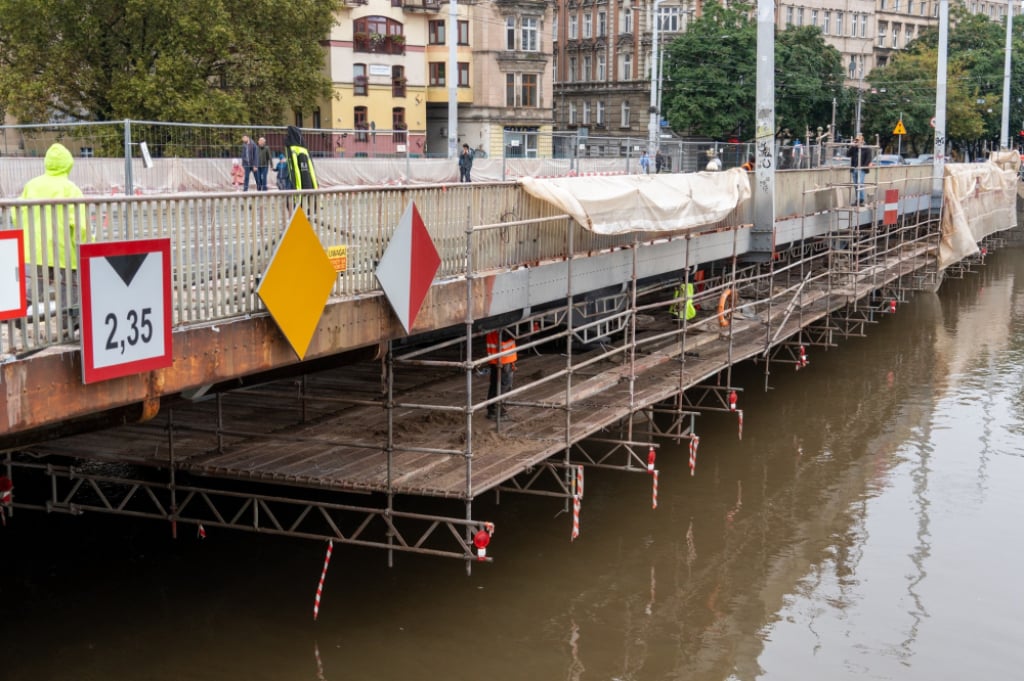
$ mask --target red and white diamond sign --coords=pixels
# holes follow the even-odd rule
[[[376,276],[388,300],[406,332],[410,332],[440,264],[440,257],[414,203],[410,201],[376,270]]]
[[[896,225],[898,217],[898,205],[899,193],[898,189],[887,189],[885,192],[885,201],[883,219],[883,225]]]

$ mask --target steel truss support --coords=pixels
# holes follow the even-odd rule
[[[91,472],[75,466],[22,462],[13,460],[9,467],[27,476],[48,478],[50,490],[49,499],[35,503],[23,500],[27,484],[19,480],[19,497],[13,507],[76,515],[93,512],[168,521],[176,534],[177,524],[201,526],[205,529],[217,527],[304,539],[332,540],[336,543],[465,560],[480,560],[464,537],[483,529],[493,531],[493,524],[479,520],[404,512],[389,509],[194,486],[169,484]]]

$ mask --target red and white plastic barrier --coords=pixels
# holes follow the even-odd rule
[[[804,344],[799,346],[798,359],[794,370],[798,370],[807,366],[809,362]]]
[[[689,446],[689,465],[691,473],[691,477],[695,475],[695,471],[697,459],[697,453],[700,437],[694,434],[691,438]]]
[[[0,476],[0,522],[6,527],[6,509],[12,505],[13,501],[13,482],[8,476]]]
[[[732,390],[728,396],[728,405],[730,411],[735,411],[737,406],[738,396],[736,390]]]
[[[477,551],[477,558],[480,563],[486,560],[486,551],[494,532],[494,523],[486,522],[483,529],[479,530],[473,537],[473,544]]]
[[[652,474],[655,472],[656,450],[652,444],[649,449],[647,463],[647,471]]]
[[[333,549],[333,540],[329,540],[321,577],[319,581],[315,596],[313,615],[314,622],[317,620],[321,599],[324,583],[329,565]]]

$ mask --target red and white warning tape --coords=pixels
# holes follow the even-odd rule
[[[322,573],[316,592],[313,613],[314,622],[317,620],[321,599],[324,584],[333,549],[333,540],[329,540]]]
[[[573,520],[571,536],[571,540],[578,538],[580,534],[580,519],[581,503],[583,495],[583,465],[577,467],[576,480],[576,489],[573,498]]]
[[[691,438],[689,446],[689,465],[691,473],[691,477],[695,475],[695,471],[697,459],[697,453],[700,437],[694,434]]]

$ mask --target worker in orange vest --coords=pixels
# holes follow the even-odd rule
[[[490,377],[488,395],[488,401],[512,390],[513,380],[513,374],[516,370],[517,355],[515,339],[505,330],[494,330],[485,335],[487,355],[492,356],[490,360]],[[487,406],[487,417],[493,419],[498,413],[499,403],[493,403]],[[503,418],[508,415],[507,409],[502,404],[500,414]],[[494,357],[498,352],[512,351],[499,357]],[[499,389],[499,374],[500,376],[500,392]]]

